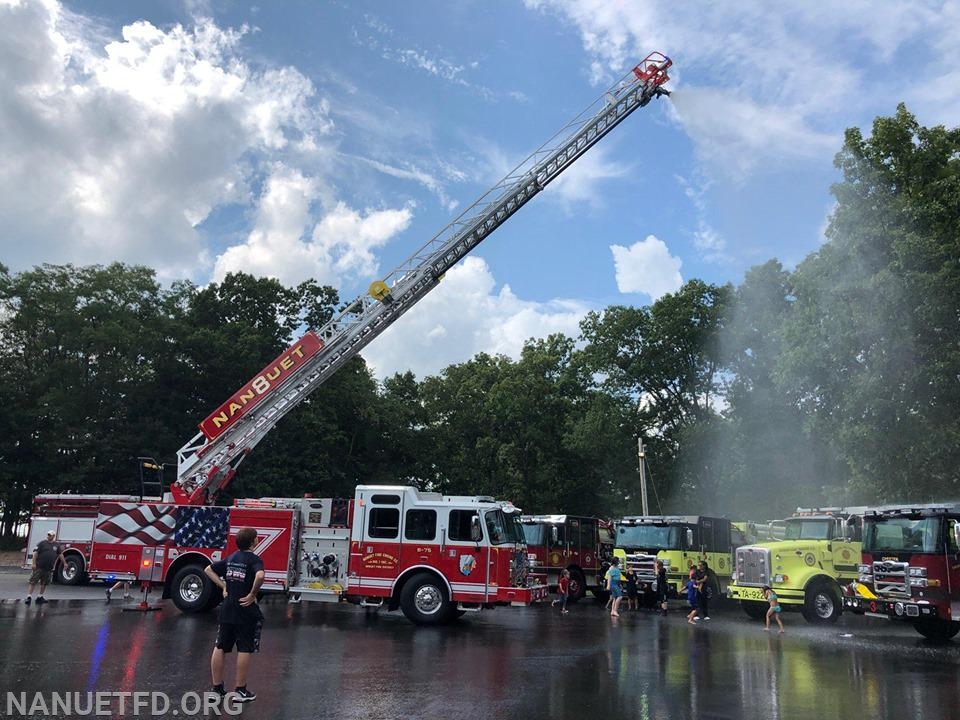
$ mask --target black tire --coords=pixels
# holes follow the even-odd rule
[[[401,594],[400,604],[403,614],[412,622],[419,625],[434,625],[441,624],[449,620],[452,614],[451,602],[448,597],[446,588],[438,577],[430,573],[419,573],[413,577],[405,584]]]
[[[451,602],[449,604],[448,615],[446,621],[451,623],[457,621],[465,615],[467,611],[458,609],[455,603]]]
[[[178,609],[186,613],[197,613],[208,609],[214,589],[213,583],[206,577],[203,566],[197,565],[186,565],[177,571],[173,580],[170,591],[171,598]]]
[[[208,600],[205,606],[204,610],[212,610],[218,607],[223,601],[223,595],[222,591],[218,591],[218,588],[214,587],[211,592]],[[259,593],[258,595],[258,603],[260,600]]]
[[[85,579],[85,565],[83,560],[79,555],[71,554],[65,556],[64,562],[58,564],[56,568],[56,581],[60,584],[68,586],[75,586],[83,583]]]
[[[570,575],[568,589],[568,603],[575,603],[586,596],[587,591],[585,579],[583,573],[577,569],[572,569]]]
[[[931,620],[919,621],[914,624],[915,629],[922,635],[929,640],[940,643],[949,641],[960,632],[960,622],[955,622],[937,619],[939,620]]]
[[[763,620],[769,607],[769,603],[747,600],[741,600],[740,605],[746,615],[753,620]]]
[[[805,592],[805,598],[802,612],[805,619],[812,624],[830,624],[836,622],[842,612],[842,601],[838,589],[830,582],[819,581],[811,584]]]

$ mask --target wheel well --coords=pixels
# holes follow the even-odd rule
[[[808,580],[804,587],[804,592],[816,586],[825,584],[829,586],[842,598],[843,593],[837,581],[832,576],[820,574],[822,575],[816,575]]]
[[[404,572],[397,581],[393,589],[393,593],[391,599],[391,603],[396,602],[398,603],[404,587],[411,578],[419,574],[424,573],[434,576],[446,590],[448,594],[448,598],[452,598],[452,589],[447,579],[436,570],[429,567],[422,566],[411,568]]]
[[[181,568],[186,565],[195,564],[205,567],[211,564],[210,559],[205,555],[198,553],[188,553],[179,556],[166,570],[162,598],[167,600],[171,595],[171,589],[174,578]]]
[[[85,569],[87,564],[86,559],[83,554],[78,550],[74,548],[69,548],[62,553],[65,559],[69,557],[76,557],[80,559],[82,565],[82,569],[86,570]],[[58,560],[57,565],[61,564]]]

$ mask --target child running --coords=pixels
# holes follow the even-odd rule
[[[772,590],[770,586],[763,586],[763,592],[770,605],[766,613],[765,622],[765,631],[769,631],[771,616],[775,619],[779,627],[779,633],[784,633],[784,627],[780,617],[782,609],[779,603],[778,596]]]
[[[691,569],[688,577],[688,581],[685,586],[687,595],[687,599],[691,609],[687,616],[687,621],[691,624],[695,624],[698,619],[698,583],[696,578],[695,571]]]
[[[565,569],[562,572],[558,581],[557,598],[552,603],[554,606],[559,604],[561,609],[561,614],[568,614],[568,611],[566,607],[569,595],[569,582],[570,574],[569,570]]]

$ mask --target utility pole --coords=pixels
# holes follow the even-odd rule
[[[649,515],[645,467],[645,447],[642,441],[642,437],[638,437],[638,448],[639,470],[641,494],[642,514],[645,516]]]

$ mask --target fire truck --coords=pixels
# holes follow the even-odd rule
[[[689,569],[704,559],[709,569],[708,583],[714,597],[719,598],[730,579],[733,549],[747,542],[744,532],[727,518],[692,516],[627,516],[616,522],[616,541],[615,555],[620,557],[625,569],[633,569],[637,575],[639,592],[644,605],[652,606],[654,602],[657,559],[663,561],[667,573],[668,597],[676,597],[682,590],[689,576]]]
[[[858,560],[860,556],[860,519],[865,508],[834,508],[798,508],[793,516],[784,520],[781,540],[760,543],[737,548],[734,577],[727,590],[728,598],[738,601],[746,614],[753,619],[764,618],[768,605],[761,588],[767,584],[776,593],[783,609],[800,611],[809,623],[834,623],[842,612],[843,587],[856,579]]]
[[[188,613],[213,608],[222,598],[203,573],[204,567],[236,551],[235,536],[240,527],[254,527],[258,533],[254,551],[264,560],[264,591],[287,591],[292,600],[344,601],[375,608],[399,609],[416,624],[434,624],[498,605],[530,604],[546,596],[546,587],[530,574],[517,508],[489,497],[445,496],[404,486],[358,486],[353,499],[283,498],[237,499],[232,507],[198,506],[101,499],[91,542],[89,574],[95,579],[140,581],[146,584],[164,584],[176,607]]]
[[[427,623],[495,604],[537,601],[546,591],[528,572],[526,551],[515,508],[490,498],[446,497],[405,487],[359,486],[350,501],[299,499],[243,500],[228,508],[214,506],[217,499],[229,485],[243,460],[283,417],[437,285],[445,273],[639,107],[669,93],[664,86],[672,60],[657,52],[649,55],[592,104],[384,278],[372,282],[367,293],[348,304],[323,327],[305,333],[199,424],[199,432],[177,452],[177,479],[157,501],[72,495],[68,502],[86,504],[81,515],[71,516],[65,506],[49,505],[43,521],[61,524],[81,519],[93,536],[76,539],[72,570],[98,580],[139,579],[147,589],[156,583],[182,610],[199,610],[218,601],[202,568],[235,549],[235,532],[244,525],[258,528],[257,550],[267,565],[264,589],[287,590],[294,599],[346,599],[370,606],[400,607],[414,621]],[[433,536],[418,526],[434,513]]]
[[[603,596],[604,577],[613,556],[614,542],[613,523],[596,518],[556,514],[552,515],[529,515],[521,517],[521,526],[524,534],[532,572],[546,576],[548,584],[552,590],[556,589],[561,571],[565,569],[570,572],[568,602],[578,602],[589,590],[597,597]]]
[[[849,611],[874,617],[910,622],[923,637],[937,641],[946,641],[960,633],[960,504],[889,506],[869,509],[864,513],[862,550],[856,580],[845,589],[844,605]]]

